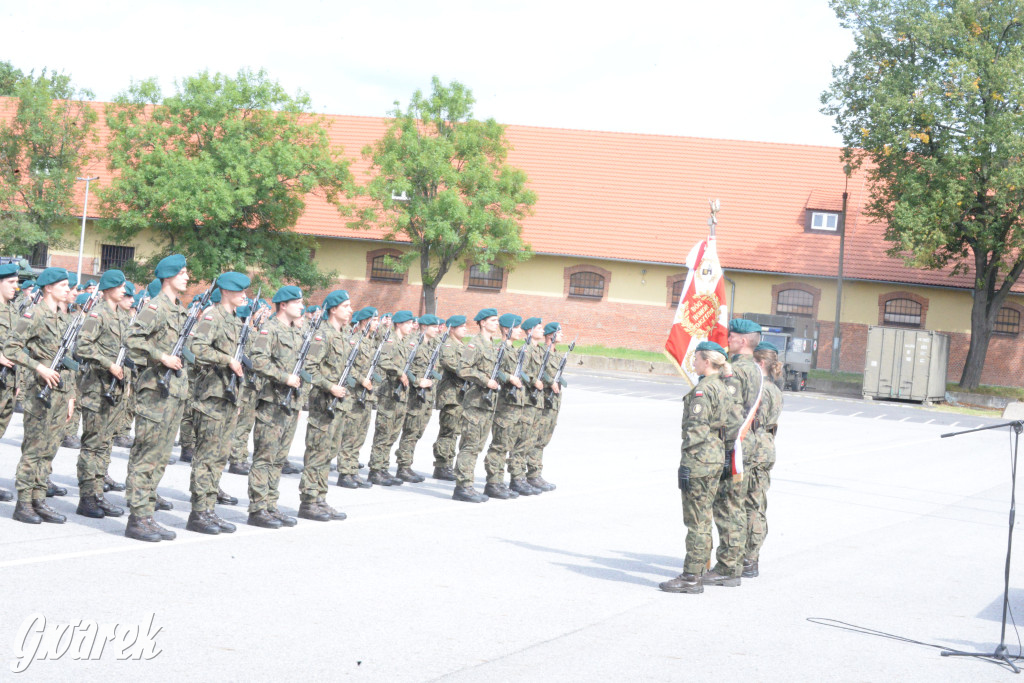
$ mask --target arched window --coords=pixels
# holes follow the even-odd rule
[[[886,301],[884,305],[883,323],[888,324],[906,327],[921,327],[922,323],[922,305],[919,303],[910,299],[900,298],[894,298]]]
[[[1020,312],[1016,309],[1003,306],[1000,310],[995,321],[994,332],[1004,334],[1017,335],[1020,331]]]
[[[501,290],[504,278],[504,272],[502,268],[492,264],[485,273],[484,267],[475,264],[470,266],[468,278],[468,286],[472,288],[488,289],[493,290]]]
[[[401,283],[404,279],[403,274],[394,272],[385,262],[387,254],[374,257],[371,262],[370,277],[371,281]]]
[[[776,311],[779,314],[791,315],[810,318],[814,316],[814,298],[811,293],[797,289],[786,289],[778,292]]]
[[[602,299],[604,292],[605,280],[603,276],[594,272],[584,271],[570,275],[569,288],[569,296],[574,297],[598,299]]]

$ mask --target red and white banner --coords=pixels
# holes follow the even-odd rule
[[[702,341],[712,341],[726,347],[728,338],[728,309],[723,271],[718,258],[715,237],[711,237],[694,245],[686,259],[687,275],[670,333],[665,345],[666,354],[678,365],[681,372],[694,386],[699,378],[693,368],[693,356],[696,345]]]

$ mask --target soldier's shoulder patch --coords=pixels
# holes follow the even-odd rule
[[[692,413],[694,414],[698,414],[702,411],[703,407],[701,403],[694,403],[691,409]]]
[[[204,316],[205,321],[206,320],[211,321],[213,320],[213,316],[209,315]]]
[[[694,396],[697,397],[703,397],[704,394],[702,390],[698,390],[694,392]]]
[[[266,330],[261,330],[258,332],[262,335],[267,335],[268,333],[268,331]]]
[[[470,349],[475,349],[476,347],[472,344],[467,344],[467,347]]]
[[[160,309],[159,308],[159,306],[155,303],[151,303],[147,306],[151,309],[156,310]]]
[[[33,313],[30,309],[30,311],[26,311],[23,315],[23,317],[27,319],[31,319],[33,317]]]
[[[314,336],[314,340],[318,342],[321,341],[322,341],[323,337],[319,335]]]
[[[95,312],[90,312],[90,317],[94,318],[98,318],[99,316],[99,314]]]
[[[358,340],[354,338],[353,338],[349,340],[349,344],[351,345],[355,345],[356,344]]]

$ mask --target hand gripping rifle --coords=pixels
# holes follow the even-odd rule
[[[92,308],[98,296],[98,291],[90,295],[80,311],[65,330],[61,343],[50,365],[50,370],[56,370],[62,365],[76,371],[78,364],[72,360],[66,357],[74,346],[78,335],[85,321],[85,317]],[[38,393],[37,398],[45,403],[47,407],[51,406],[49,397],[53,390],[48,384]],[[63,382],[59,381],[57,386],[60,387]]]
[[[442,349],[449,336],[450,330],[446,329],[439,341],[432,354],[428,365],[424,374],[424,378],[429,377],[433,374]],[[418,387],[416,391],[416,395],[419,400],[424,403],[427,401],[427,388],[422,387]]]
[[[578,339],[578,334],[575,340],[570,344],[560,363],[551,383],[553,386],[559,383],[560,381],[566,365],[568,356],[573,350]],[[553,408],[553,392],[549,391],[545,396],[545,408]]]
[[[514,328],[509,328],[508,332],[505,337],[499,349],[496,361],[490,376],[490,380],[496,380],[499,369],[514,330]],[[495,390],[488,388],[483,397],[488,406],[493,407],[495,400]]]
[[[114,391],[118,384],[124,386],[124,380],[120,380],[115,376],[112,375],[111,381],[103,397],[111,406],[115,406],[119,400],[120,396],[115,397]],[[123,369],[127,363],[130,367],[134,367],[134,363],[128,358],[127,354],[128,348],[126,343],[122,343],[115,361],[114,365]],[[140,300],[135,312],[132,316],[126,329],[126,337],[128,332],[134,324],[139,313],[146,305],[150,297],[146,292]]]
[[[251,361],[244,353],[246,343],[252,330],[251,320],[254,312],[250,310],[250,316],[243,325],[239,337],[235,352],[232,358],[235,361],[240,362],[243,366],[243,374],[241,378],[232,371],[231,376],[226,392],[230,401],[237,404],[238,398],[237,388],[239,380],[245,382],[245,370],[248,369],[251,373],[252,367]],[[260,287],[254,302],[259,300],[261,289]]]
[[[309,323],[303,338],[296,363],[291,374],[300,376],[300,389],[302,380],[301,375],[306,374],[303,368],[313,337],[321,324],[323,311],[320,309]],[[286,408],[290,406],[290,403],[297,390],[295,387],[289,387],[288,393],[280,405]]]
[[[17,317],[21,317],[27,309],[37,304],[43,294],[41,287],[32,297],[24,296],[17,306]],[[9,375],[11,368],[4,366],[0,371],[0,389],[7,387],[7,379]]]
[[[519,376],[522,370],[526,354],[529,344],[529,340],[526,340],[522,346],[518,355],[516,367],[511,377]],[[509,401],[513,402],[517,399],[519,388],[510,383],[508,387],[504,390]]]
[[[547,346],[538,373],[538,377],[542,375],[547,366],[548,361],[553,348],[554,348],[554,342],[547,344]],[[535,387],[534,388],[531,393],[531,399],[536,406],[541,396],[542,390]]]
[[[186,319],[181,329],[177,340],[170,355],[174,357],[182,358],[185,345],[202,312],[208,306],[216,283],[212,283],[203,295],[200,301],[190,305]],[[169,397],[169,387],[170,377],[172,373],[180,377],[182,371],[168,369],[158,381],[161,396],[165,398]]]
[[[367,377],[372,377],[375,370],[378,364],[385,344],[389,339],[391,331],[391,327],[386,328],[380,344],[376,350],[366,374]],[[368,396],[369,390],[364,387],[358,398],[359,403],[365,405]]]
[[[399,377],[406,375],[410,370],[415,358],[417,352],[424,339],[424,334],[420,333],[419,337],[409,353],[408,357]],[[400,381],[392,391],[394,400],[401,401],[403,397],[405,388]]]
[[[361,347],[362,341],[364,340],[369,329],[369,325],[365,325],[358,340],[350,351],[342,374],[337,384],[338,387],[344,388],[347,382],[356,358]],[[336,407],[339,400],[338,397],[334,396],[326,409],[331,415],[335,414]]]

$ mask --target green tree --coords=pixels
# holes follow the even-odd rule
[[[396,101],[391,124],[383,138],[362,151],[371,160],[374,175],[366,190],[375,204],[377,222],[387,229],[386,239],[410,242],[413,248],[389,263],[396,272],[405,272],[418,257],[426,312],[435,313],[435,288],[454,265],[478,264],[488,270],[491,263],[504,267],[532,256],[528,245],[522,242],[520,221],[536,201],[524,171],[505,165],[508,149],[503,126],[490,119],[482,122],[472,118],[473,95],[457,81],[447,86],[434,76],[429,97],[417,89],[404,113]]]
[[[314,195],[345,212],[344,196],[355,191],[347,160],[331,147],[321,119],[311,114],[307,95],[290,96],[264,73],[242,70],[234,77],[203,72],[178,83],[175,94],[164,98],[154,79],[135,83],[106,108],[111,136],[108,147],[111,168],[118,172],[111,186],[99,193],[114,236],[126,243],[144,231],[157,242],[157,253],[144,264],[130,264],[125,270],[140,280],[156,260],[172,252],[186,255],[193,276],[207,282],[225,270],[248,272],[275,285],[290,281],[310,287],[326,286],[334,274],[321,271],[310,255],[317,241],[292,230],[305,209],[307,195]]]
[[[831,4],[843,26],[853,31],[856,46],[843,65],[834,68],[832,86],[822,94],[823,112],[835,117],[835,129],[843,135],[845,160],[864,167],[872,188],[868,214],[887,225],[886,238],[892,242],[891,255],[902,257],[909,266],[935,269],[950,267],[954,273],[970,273],[974,278],[970,347],[959,386],[967,390],[978,386],[997,314],[1024,269],[1024,234],[1021,216],[1024,205],[1024,27],[1024,3],[1017,0],[832,0]]]
[[[93,156],[90,145],[95,139],[94,128],[96,113],[83,99],[93,97],[88,91],[75,89],[67,75],[44,70],[38,74],[24,74],[6,62],[0,62],[0,93],[15,98],[0,107],[0,254],[28,254],[41,242],[57,247],[63,242],[59,225],[75,212],[74,195],[76,179]]]

